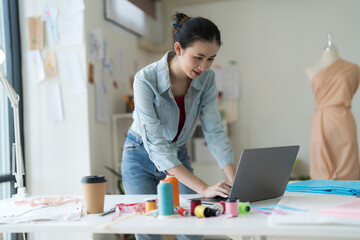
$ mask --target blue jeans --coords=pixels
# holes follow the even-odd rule
[[[144,147],[141,136],[129,130],[124,145],[121,164],[121,169],[122,179],[126,194],[157,194],[157,186],[160,180],[164,179],[166,177],[166,173],[158,171],[155,165],[150,159],[148,154]],[[178,158],[187,169],[191,172],[193,172],[191,165],[190,158],[187,153],[187,149],[185,145],[178,149]],[[155,240],[162,239],[161,235],[151,235],[137,234],[135,239],[142,240]],[[179,194],[191,194],[195,193],[194,191],[183,184],[179,182]],[[177,235],[177,239],[185,240],[188,239],[202,239],[202,235]]]

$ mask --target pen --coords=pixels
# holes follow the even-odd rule
[[[115,212],[116,206],[103,213],[98,216],[102,216],[101,217],[109,214]]]

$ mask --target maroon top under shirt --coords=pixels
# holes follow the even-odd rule
[[[180,111],[180,113],[178,129],[177,135],[175,137],[172,142],[178,141],[177,140],[178,138],[184,125],[186,117],[185,112],[185,108],[184,103],[185,95],[180,97],[175,98],[175,100],[177,104]]]

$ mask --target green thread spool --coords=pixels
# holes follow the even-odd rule
[[[251,207],[249,203],[241,202],[239,202],[238,209],[238,213],[240,214],[249,213],[251,209]]]

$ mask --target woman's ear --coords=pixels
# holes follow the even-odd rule
[[[175,42],[174,44],[174,48],[175,52],[177,55],[177,56],[181,56],[181,46],[179,42]]]

